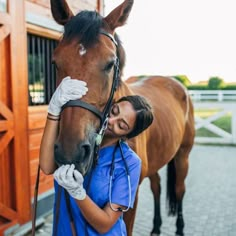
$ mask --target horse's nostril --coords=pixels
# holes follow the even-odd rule
[[[84,144],[80,146],[79,150],[81,159],[83,160],[89,157],[91,153],[91,145],[89,144]]]

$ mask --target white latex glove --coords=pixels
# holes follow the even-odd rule
[[[49,113],[55,116],[59,116],[61,111],[61,107],[66,103],[71,100],[75,100],[79,99],[84,95],[86,94],[88,90],[86,82],[80,80],[72,79],[68,76],[63,79],[55,91],[50,101],[48,108],[48,113]]]
[[[75,170],[75,168],[74,164],[70,165],[63,165],[56,170],[53,175],[55,180],[57,181],[57,183],[65,189],[66,189],[69,194],[74,198],[78,200],[84,200],[86,196],[86,192],[84,188],[83,187],[83,182],[84,180],[82,175],[79,171]]]

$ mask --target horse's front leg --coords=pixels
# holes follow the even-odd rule
[[[124,219],[126,226],[127,232],[127,236],[132,236],[132,234],[135,218],[137,208],[138,200],[138,189],[137,191],[134,204],[133,208],[128,210],[124,215]]]
[[[160,229],[162,223],[160,205],[160,198],[161,190],[160,181],[160,177],[158,173],[155,174],[149,177],[150,181],[150,184],[154,199],[154,213],[153,224],[153,228],[151,234],[151,236],[156,236],[160,235],[161,232]]]

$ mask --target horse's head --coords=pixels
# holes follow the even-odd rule
[[[64,26],[64,33],[62,38],[54,52],[53,59],[57,69],[57,82],[59,83],[66,76],[70,76],[74,79],[86,81],[89,89],[87,94],[81,99],[82,103],[74,105],[69,105],[62,111],[61,116],[59,133],[55,145],[55,161],[60,164],[74,163],[77,169],[84,175],[90,168],[93,162],[96,133],[101,125],[101,119],[104,119],[98,113],[102,113],[107,107],[107,102],[112,99],[111,92],[116,69],[117,57],[119,60],[119,69],[122,69],[124,62],[124,52],[115,33],[115,29],[125,23],[128,17],[134,1],[128,0],[125,1],[104,18],[94,11],[83,11],[74,16],[72,12],[69,8],[66,0],[51,0],[51,7],[53,16],[56,22]],[[118,40],[118,45],[115,44]],[[91,110],[89,106],[92,106]]]

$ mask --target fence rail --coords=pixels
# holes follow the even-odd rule
[[[236,90],[189,90],[189,93],[193,101],[220,101],[218,102],[227,101],[236,101]]]
[[[202,128],[206,129],[215,135],[215,137],[204,137],[196,136],[195,138],[195,142],[200,143],[208,143],[231,144],[236,144],[236,102],[230,102],[194,102],[194,107],[195,111],[198,110],[205,111],[214,110],[216,111],[211,114],[211,113],[205,118],[203,118],[197,115],[197,112],[195,112],[195,129],[196,131]],[[230,114],[231,120],[231,127],[230,132],[228,132],[213,123],[215,121],[222,117],[229,114]]]

